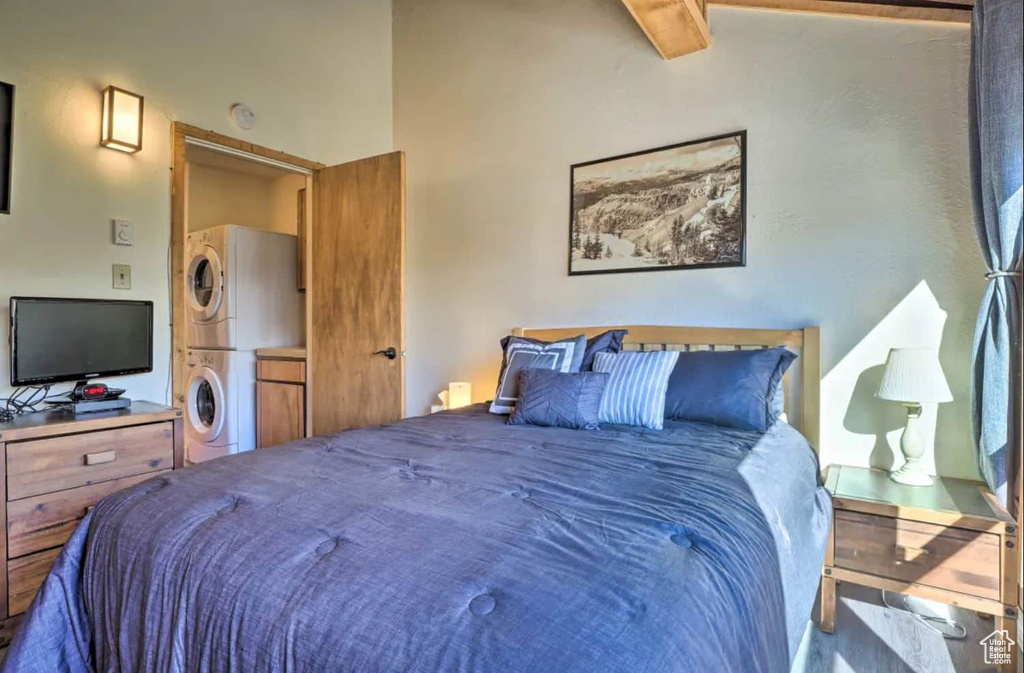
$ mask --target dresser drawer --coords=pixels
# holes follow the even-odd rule
[[[1000,600],[1000,538],[994,534],[883,516],[838,510],[835,514],[835,566],[904,582],[921,584],[996,600]]]
[[[106,496],[147,480],[163,472],[155,472],[112,480],[58,492],[29,497],[9,503],[7,520],[8,556],[14,558],[64,544],[89,509]]]
[[[29,606],[32,600],[45,579],[53,563],[60,553],[62,548],[58,548],[11,560],[8,564],[8,598],[9,614],[14,615],[24,612]]]
[[[171,468],[173,467],[173,423],[165,422],[13,443],[7,445],[6,457],[8,492],[8,500],[14,500]]]

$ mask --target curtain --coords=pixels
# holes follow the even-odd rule
[[[971,175],[976,228],[988,273],[988,280],[976,327],[973,356],[972,423],[980,473],[1001,501],[1016,515],[1015,495],[1021,436],[1020,402],[1021,378],[1022,163],[1024,101],[1022,95],[1024,72],[1022,65],[1022,0],[978,0],[974,7],[969,91]]]

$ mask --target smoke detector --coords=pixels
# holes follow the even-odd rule
[[[255,126],[256,118],[255,114],[249,106],[243,103],[235,103],[230,109],[230,117],[234,124],[240,128],[246,130],[250,130]]]

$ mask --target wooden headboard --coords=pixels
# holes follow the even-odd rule
[[[626,325],[544,329],[516,328],[513,334],[549,341],[562,339],[584,334],[589,338],[609,329],[628,329],[624,344],[626,350],[731,350],[785,347],[800,355],[798,361],[785,375],[784,384],[787,413],[791,424],[801,432],[815,449],[819,448],[820,430],[820,327],[789,330],[693,327],[671,326]],[[796,372],[800,373],[798,390],[793,381]],[[794,403],[794,396],[799,397],[799,404]]]

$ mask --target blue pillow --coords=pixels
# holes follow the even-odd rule
[[[505,349],[503,362],[495,397],[490,408],[490,413],[501,414],[511,413],[518,397],[518,387],[520,372],[530,367],[548,369],[564,373],[578,372],[586,341],[584,334],[574,338],[550,343],[516,337],[508,337],[501,341]]]
[[[639,426],[659,430],[663,427],[666,393],[669,379],[680,353],[676,351],[661,351],[643,352],[632,351],[615,353],[598,353],[595,357],[594,372],[608,372],[610,378],[601,402],[599,417],[601,422]]]
[[[584,354],[581,366],[581,371],[592,371],[594,359],[597,353],[602,352],[617,353],[621,351],[624,337],[628,334],[628,330],[623,329],[619,330],[609,330],[595,336],[587,340]]]
[[[563,373],[550,370],[530,368],[522,371],[519,377],[519,398],[507,423],[514,425],[530,424],[539,426],[594,430],[598,429],[600,403],[609,378],[609,374],[593,372]]]
[[[669,380],[665,409],[665,418],[702,422],[741,429],[765,432],[776,419],[778,400],[776,394],[785,373],[797,356],[783,347],[757,350],[706,351],[682,352]]]

